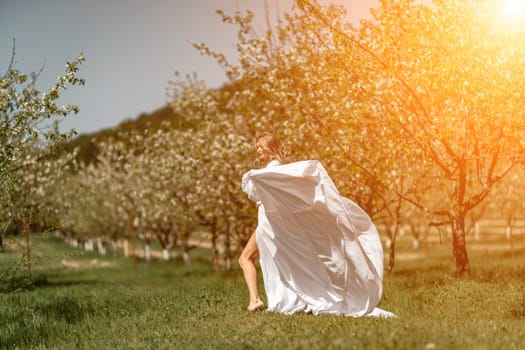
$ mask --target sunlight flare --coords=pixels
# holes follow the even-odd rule
[[[504,4],[504,12],[506,16],[507,17],[511,20],[516,20],[523,17],[525,12],[525,0],[507,0]]]

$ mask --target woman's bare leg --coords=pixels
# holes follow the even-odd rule
[[[252,311],[262,308],[264,304],[260,298],[258,294],[257,281],[257,272],[256,268],[254,264],[254,260],[258,257],[258,249],[256,243],[256,236],[255,231],[249,239],[241,254],[239,258],[239,264],[243,271],[245,280],[248,288],[250,300],[247,310]]]

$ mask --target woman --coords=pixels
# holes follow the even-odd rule
[[[247,309],[249,311],[255,311],[263,308],[264,304],[261,299],[258,293],[257,282],[257,271],[253,261],[258,257],[258,250],[256,240],[256,232],[254,232],[249,239],[239,258],[239,264],[242,269],[248,288],[250,300]],[[281,143],[278,138],[269,133],[265,133],[256,139],[256,151],[258,158],[257,162],[261,168],[272,166],[279,165],[285,162],[284,152]]]
[[[257,280],[254,259],[259,255],[268,305],[266,310],[289,314],[299,312],[323,313],[336,315],[393,317],[393,314],[375,307],[381,301],[383,269],[383,251],[377,230],[366,213],[352,201],[340,195],[326,171],[319,161],[311,160],[285,164],[280,141],[271,134],[264,134],[256,143],[257,154],[263,168],[249,171],[243,175],[242,183],[243,191],[258,204],[258,224],[239,260],[249,289],[250,299],[248,310],[256,310],[264,307],[257,291]]]

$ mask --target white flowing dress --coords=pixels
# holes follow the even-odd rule
[[[307,160],[282,165],[273,160],[266,168],[251,170],[242,176],[242,189],[258,206],[258,225],[256,229],[256,238],[267,301],[268,310],[288,314],[299,312],[321,313],[357,317],[363,316],[396,317],[391,313],[375,307],[381,301],[383,270],[383,250],[377,230],[368,215],[355,203],[340,195],[321,163],[315,160]]]

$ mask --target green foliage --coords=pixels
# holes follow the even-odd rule
[[[39,282],[14,294],[0,294],[0,348],[74,348],[78,349],[109,348],[121,349],[128,348],[227,349],[249,348],[256,349],[429,349],[521,349],[525,344],[522,333],[525,310],[524,296],[525,286],[523,247],[512,256],[502,252],[486,253],[478,249],[471,254],[474,261],[483,260],[483,264],[471,278],[458,280],[445,273],[450,267],[445,258],[447,249],[439,244],[433,245],[430,258],[400,261],[396,272],[386,276],[384,297],[381,307],[396,313],[400,318],[389,320],[306,315],[284,315],[262,312],[250,313],[245,310],[247,294],[241,270],[218,273],[209,266],[209,252],[197,251],[193,267],[185,267],[179,257],[169,264],[158,262],[141,262],[134,273],[129,268],[129,262],[121,259],[103,258],[111,266],[102,268],[90,262],[102,258],[87,254],[80,256],[63,256],[69,249],[54,238],[38,240],[36,252],[56,257],[39,266]],[[70,267],[59,262],[64,259],[77,262],[79,267]]]

